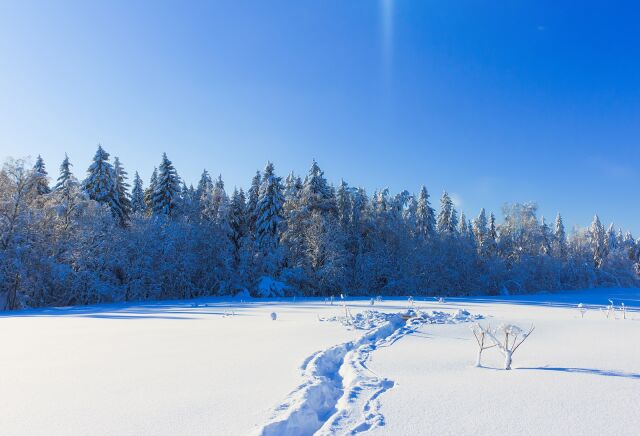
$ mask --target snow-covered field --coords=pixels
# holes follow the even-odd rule
[[[247,301],[215,299],[188,301],[33,310],[0,315],[0,398],[1,434],[14,435],[266,434],[342,434],[361,431],[376,434],[637,434],[640,430],[640,290],[599,290],[517,297],[433,300],[386,299],[371,306],[369,300],[347,300],[350,325],[344,326],[345,307],[320,300]],[[483,368],[474,368],[477,346],[469,327],[477,320],[484,325],[505,322],[537,327],[529,339],[515,352],[512,371],[500,370],[503,359],[495,348],[483,352]],[[602,311],[610,297],[616,306],[626,303],[626,320],[619,311],[608,319]],[[575,306],[582,301],[589,308],[583,319]],[[411,307],[411,316],[400,317]]]

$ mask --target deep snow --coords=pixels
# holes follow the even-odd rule
[[[374,434],[637,434],[640,423],[637,413],[640,402],[640,312],[640,290],[600,290],[535,296],[414,301],[413,306],[405,299],[386,300],[371,307],[369,299],[348,300],[348,312],[355,317],[348,327],[342,324],[345,311],[337,300],[333,306],[321,300],[247,301],[224,299],[84,307],[22,311],[0,315],[0,340],[3,344],[0,365],[2,434],[283,434],[286,427],[298,434],[318,429],[321,435],[365,430]],[[471,318],[459,309],[486,316],[482,323],[512,322],[525,326],[535,322],[535,334],[514,354],[514,371],[498,371],[503,359],[494,349],[483,353],[484,368],[475,368],[476,345],[469,328]],[[628,309],[627,319],[606,319],[596,306],[604,307],[611,296],[617,306],[624,301]],[[410,308],[428,313],[428,317],[407,319],[396,316]],[[575,306],[581,301],[590,308],[583,320]],[[323,395],[309,394],[314,389]]]

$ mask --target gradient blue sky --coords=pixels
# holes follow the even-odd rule
[[[588,225],[594,211],[639,235],[640,81],[640,7],[629,3],[533,1],[510,2],[375,0],[214,1],[207,3],[168,1],[47,1],[12,0],[0,2],[0,158],[42,154],[53,176],[66,151],[82,178],[99,141],[132,172],[137,169],[146,181],[165,150],[187,182],[196,182],[204,166],[213,174],[221,173],[229,188],[247,185],[254,172],[271,159],[282,176],[292,170],[304,174],[314,157],[334,184],[344,177],[352,185],[415,191],[424,183],[436,201],[444,188],[452,193],[467,215],[475,215],[482,206],[499,213],[503,202],[535,201],[549,218],[560,209],[567,224]]]

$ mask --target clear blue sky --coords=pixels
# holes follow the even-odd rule
[[[552,218],[559,209],[569,224],[587,225],[595,211],[640,236],[638,185],[640,149],[640,9],[632,3],[532,1],[512,2],[382,0],[230,0],[205,3],[168,1],[47,1],[11,0],[0,3],[0,158],[42,154],[53,176],[66,151],[82,178],[98,142],[123,161],[130,173],[137,169],[146,181],[165,150],[187,182],[196,182],[203,168],[222,175],[228,187],[247,185],[254,172],[271,159],[282,176],[291,170],[304,174],[314,157],[334,184],[344,177],[351,185],[416,191],[424,183],[436,201],[444,188],[453,194],[467,215],[475,215],[482,206],[499,213],[502,202],[538,201],[542,213]]]

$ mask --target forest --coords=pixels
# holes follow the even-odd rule
[[[505,204],[499,218],[483,209],[473,218],[458,211],[447,192],[442,193],[436,209],[426,186],[416,192],[391,193],[384,188],[370,194],[343,181],[332,186],[315,160],[304,178],[296,175],[278,176],[272,162],[255,174],[246,193],[241,187],[228,192],[221,177],[213,178],[205,169],[196,187],[186,185],[165,153],[146,187],[136,171],[130,179],[120,160],[99,146],[84,178],[77,177],[66,154],[56,177],[50,177],[43,159],[39,156],[33,165],[24,159],[7,159],[0,173],[0,310],[113,302],[239,295],[247,297],[415,295],[422,296],[489,295],[615,286],[628,287],[639,285],[639,244],[629,232],[603,225],[596,214],[589,228],[574,227],[568,232],[559,213],[551,223],[538,215],[536,203]]]

